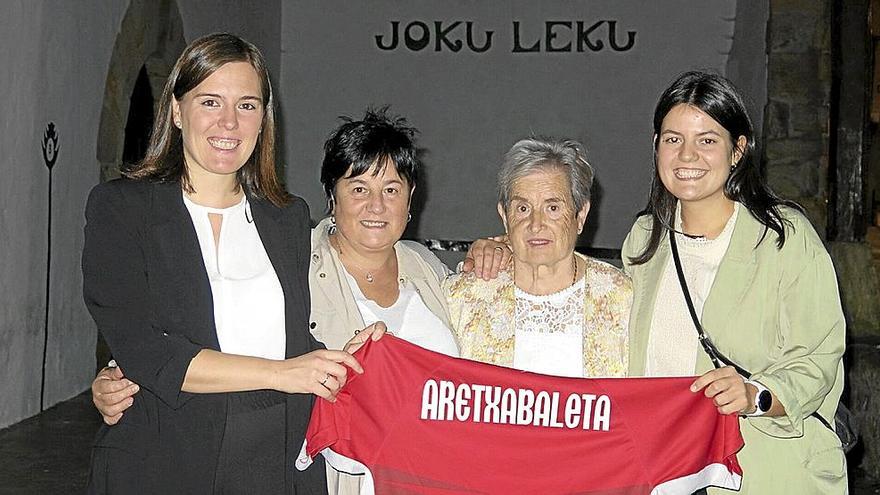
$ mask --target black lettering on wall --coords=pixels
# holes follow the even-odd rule
[[[408,24],[404,32],[404,38],[406,46],[413,51],[419,51],[425,48],[430,43],[430,32],[428,26],[424,23],[420,21],[414,21]],[[417,38],[412,35],[413,28],[418,28],[421,32],[421,36]]]
[[[452,41],[447,37],[451,31],[455,30],[461,23],[461,21],[456,21],[450,24],[444,29],[443,26],[443,21],[434,21],[435,33],[435,51],[439,52],[442,51],[442,44],[449,48],[453,52],[457,52],[461,50],[463,44],[461,40],[459,39]]]
[[[527,53],[536,52],[540,51],[540,40],[535,41],[535,42],[531,47],[525,48],[521,45],[520,40],[520,21],[513,21],[514,37],[514,46],[512,51],[515,53]]]
[[[375,36],[376,44],[379,49],[384,50],[393,50],[397,47],[399,38],[398,37],[398,33],[399,21],[391,21],[392,32],[391,35],[391,41],[390,45],[383,45],[383,35],[379,34]]]
[[[616,27],[618,21],[608,21],[609,29],[609,43],[612,49],[616,51],[628,51],[634,46],[636,33],[635,31],[627,31],[627,44],[622,46],[617,44]]]
[[[486,39],[483,45],[479,47],[475,45],[473,37],[473,21],[466,21],[467,41],[468,48],[477,53],[481,53],[486,51],[490,49],[492,42],[492,36],[495,31],[489,30],[485,31],[485,37]]]
[[[559,33],[555,31],[554,27],[562,26],[567,27],[570,32],[572,25],[571,21],[547,21],[545,24],[545,44],[547,52],[567,52],[571,51],[571,42],[570,42],[563,46],[554,46],[553,41],[558,37]]]
[[[578,33],[577,42],[577,52],[584,52],[584,45],[592,51],[598,51],[602,49],[604,45],[601,40],[597,40],[594,42],[590,40],[590,34],[605,22],[603,21],[599,21],[593,24],[588,28],[584,30],[585,23],[582,21],[577,21],[577,28]]]
[[[549,53],[570,52],[599,52],[607,48],[616,52],[630,51],[635,45],[637,33],[635,30],[625,30],[625,40],[622,44],[618,38],[618,21],[603,19],[589,24],[585,21],[557,20],[544,22],[543,36],[539,35],[532,41],[523,41],[524,24],[520,21],[512,21],[513,39],[512,53],[528,53],[545,52]],[[480,44],[475,21],[447,21],[437,20],[424,22],[419,20],[414,20],[407,23],[403,29],[403,46],[410,51],[422,51],[430,45],[433,37],[433,51],[459,53],[466,47],[472,53],[482,53],[491,50],[494,30],[484,30]],[[390,21],[390,32],[374,35],[376,45],[380,50],[387,51],[400,49],[401,21]],[[604,32],[600,29],[603,25],[608,27]],[[464,23],[464,37],[461,27]]]

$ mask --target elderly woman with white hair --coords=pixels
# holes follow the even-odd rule
[[[628,342],[627,324],[632,296],[631,283],[628,277],[612,266],[574,252],[576,241],[585,223],[590,206],[590,190],[593,180],[593,170],[585,158],[585,148],[577,141],[540,138],[530,138],[518,141],[506,154],[499,175],[499,197],[498,210],[514,253],[512,266],[492,280],[484,280],[471,272],[449,276],[444,285],[452,325],[458,340],[462,357],[539,373],[576,377],[610,377],[625,376],[627,368]]]

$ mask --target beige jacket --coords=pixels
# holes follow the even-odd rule
[[[514,324],[515,294],[511,273],[502,272],[496,280],[485,281],[470,274],[457,274],[449,276],[444,285],[452,328],[460,347],[461,357],[508,367],[513,365],[515,334]],[[630,279],[618,269],[600,261],[578,255],[586,265],[586,288],[583,349],[585,377],[618,377],[626,375],[628,354],[628,335],[627,326],[632,295]]]
[[[338,256],[330,246],[328,237],[329,219],[324,219],[312,230],[309,275],[309,286],[311,293],[311,311],[310,324],[311,332],[316,339],[326,345],[328,349],[342,349],[355,333],[365,326]],[[449,326],[446,304],[440,283],[449,271],[443,263],[423,245],[408,241],[400,241],[395,246],[400,282],[404,284],[411,283],[430,311],[438,317],[445,325]]]
[[[817,409],[827,420],[832,421],[843,387],[843,365],[845,323],[839,299],[835,273],[829,255],[807,219],[789,208],[783,211],[794,227],[786,229],[786,242],[781,250],[776,248],[776,236],[771,230],[759,245],[764,227],[743,208],[737,219],[732,238],[703,309],[701,323],[719,350],[730,359],[753,373],[753,378],[771,390],[785,407],[787,415],[779,418],[758,417],[739,420],[746,447],[737,455],[744,471],[741,494],[844,494],[847,487],[845,459],[836,435],[809,415]],[[635,289],[630,328],[630,374],[637,377],[644,373],[648,338],[657,292],[664,268],[672,256],[665,236],[652,259],[643,265],[631,265],[629,258],[642,252],[650,236],[651,223],[649,217],[641,217],[633,227],[624,243],[622,255]],[[713,368],[708,358],[700,349],[694,373],[700,374]],[[733,493],[726,490],[710,489],[710,493]]]

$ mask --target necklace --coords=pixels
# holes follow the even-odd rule
[[[573,272],[574,272],[573,276],[572,287],[577,281],[577,275],[578,271],[577,260],[577,256],[573,254]]]
[[[371,284],[375,281],[375,277],[372,271],[364,268],[359,265],[349,258],[347,258],[349,263],[359,270],[364,273],[364,277],[367,283]],[[339,254],[341,260],[343,256],[343,252],[339,240],[335,237],[331,237],[331,241]]]

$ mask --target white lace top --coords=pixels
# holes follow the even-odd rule
[[[518,369],[557,376],[582,377],[584,368],[583,357],[584,307],[586,284],[582,276],[575,284],[556,293],[540,296],[530,294],[518,288],[515,289],[515,337],[513,366]]]

